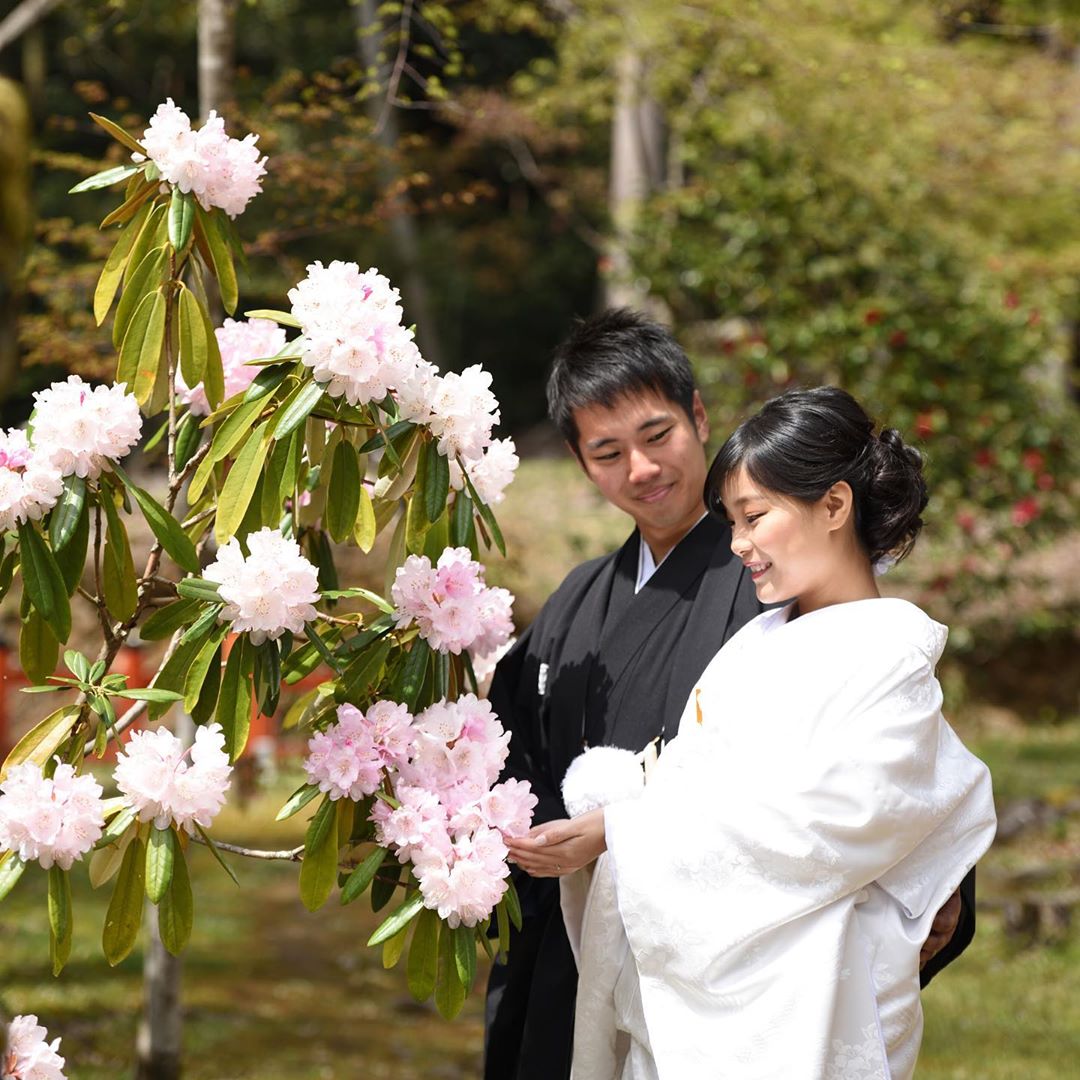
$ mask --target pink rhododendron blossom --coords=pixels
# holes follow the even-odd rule
[[[506,891],[509,869],[505,861],[507,849],[493,830],[482,830],[495,838],[484,848],[479,848],[468,838],[455,843],[449,858],[426,858],[414,867],[425,906],[433,909],[452,927],[463,925],[471,927],[489,916]],[[501,857],[497,857],[496,842],[501,849]]]
[[[403,374],[398,376],[394,391],[394,395],[401,418],[426,426],[432,418],[432,405],[439,382],[438,369],[426,360],[420,359]]]
[[[447,815],[436,794],[425,789],[401,784],[395,788],[395,796],[401,805],[394,809],[383,803],[386,810],[375,817],[377,842],[382,846],[396,848],[400,862],[409,861],[418,852],[429,858],[439,854],[449,855],[452,845],[447,825]]]
[[[180,740],[165,728],[135,733],[117,759],[115,781],[127,804],[136,810],[141,821],[153,820],[156,827],[164,829],[174,823],[193,834],[196,824],[207,829],[222,807],[231,779],[232,767],[224,749],[225,741],[220,725],[213,724],[196,728],[195,741],[189,752]]]
[[[480,365],[467,367],[461,374],[451,372],[438,378],[431,404],[431,417],[428,424],[432,433],[438,437],[439,452],[451,459],[460,456],[467,459],[479,457],[490,443],[492,427],[499,421],[500,413],[497,399],[490,389],[492,378]]]
[[[67,1080],[64,1073],[65,1059],[58,1054],[60,1038],[55,1038],[51,1043],[47,1042],[48,1033],[45,1027],[41,1026],[36,1015],[17,1015],[8,1026],[6,1044],[0,1056],[0,1080]]]
[[[503,501],[505,489],[512,482],[520,461],[516,453],[516,446],[513,439],[509,437],[492,441],[480,456],[464,458],[462,465],[455,458],[450,461],[451,486],[456,490],[464,490],[466,472],[481,501],[489,505],[496,505]]]
[[[468,548],[447,548],[434,567],[426,556],[410,555],[397,571],[391,595],[397,611],[398,626],[417,625],[421,634],[433,649],[458,654],[464,649],[476,648],[480,652],[490,652],[502,645],[511,635],[513,630],[511,614],[512,596],[507,590],[485,586],[483,566],[473,560]]]
[[[222,326],[214,330],[220,353],[224,376],[224,398],[228,399],[246,390],[261,369],[257,366],[249,366],[248,361],[272,357],[286,345],[286,331],[272,321],[265,319],[251,319],[240,321],[226,318]],[[193,415],[207,416],[211,411],[202,382],[189,389],[178,372],[177,388],[182,400],[189,405]]]
[[[120,461],[138,441],[143,426],[136,399],[126,392],[126,384],[92,387],[75,374],[34,394],[33,444],[37,451],[47,455],[64,476],[74,474],[84,478],[97,478],[109,462]]]
[[[6,432],[0,429],[0,530],[14,529],[18,523],[30,520],[38,520],[55,505],[63,490],[63,481],[61,473],[48,454],[40,452],[29,445],[26,432],[20,429],[12,429]]]
[[[250,134],[240,141],[226,135],[222,118],[212,110],[202,128],[193,131],[190,119],[170,98],[157,109],[142,137],[141,143],[165,180],[183,192],[193,194],[205,209],[221,208],[233,219],[243,211],[252,197],[261,191],[261,179],[266,173],[266,157],[260,158],[256,144],[259,136]],[[141,154],[134,154],[134,160],[144,160]]]
[[[521,837],[527,833],[531,825],[533,811],[538,801],[527,782],[518,780],[509,780],[494,786],[480,801],[480,809],[487,825],[508,837]]]
[[[0,788],[0,850],[15,851],[24,862],[36,861],[46,870],[54,864],[65,870],[89,851],[101,837],[105,821],[102,788],[92,776],[78,775],[72,765],[65,763],[58,764],[52,778],[46,778],[38,765],[27,762],[12,768]]]
[[[231,622],[234,632],[250,632],[250,640],[255,644],[278,637],[287,630],[296,633],[303,629],[304,623],[315,618],[317,613],[313,605],[319,598],[317,568],[304,557],[297,542],[282,535],[279,531],[266,527],[246,537],[250,555],[245,558],[237,540],[233,538],[219,550],[217,559],[203,572],[206,578],[219,584],[220,594],[225,603],[220,619]]]

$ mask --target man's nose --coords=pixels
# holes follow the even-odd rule
[[[632,483],[639,483],[647,481],[659,473],[661,467],[657,462],[653,461],[647,453],[639,449],[633,449],[630,453],[630,469],[629,478]]]

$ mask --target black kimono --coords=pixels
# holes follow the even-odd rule
[[[528,780],[539,799],[534,823],[566,817],[559,789],[567,767],[589,745],[612,745],[637,752],[658,736],[664,742],[674,737],[687,698],[710,660],[728,639],[761,611],[750,577],[731,551],[728,525],[710,516],[702,519],[672,551],[635,596],[640,540],[636,530],[618,552],[586,563],[572,571],[497,669],[488,697],[505,727],[512,732],[505,776]],[[562,919],[557,879],[535,879],[515,873],[524,919],[522,932],[512,934],[509,963],[493,967],[488,989],[484,1080],[566,1080],[570,1074],[577,973]],[[972,879],[971,896],[953,942],[935,960],[930,975],[963,951],[974,932]]]

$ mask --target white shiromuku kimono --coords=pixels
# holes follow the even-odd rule
[[[640,796],[612,803],[604,810],[608,850],[592,869],[563,880],[564,913],[579,966],[573,1080],[910,1080],[922,1035],[918,956],[936,913],[993,840],[995,821],[989,773],[966,749],[941,714],[942,695],[933,671],[948,632],[912,604],[891,598],[832,605],[788,622],[790,608],[770,610],[746,626],[713,659],[687,703],[677,736],[665,749]]]

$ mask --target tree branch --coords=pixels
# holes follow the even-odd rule
[[[215,839],[214,846],[220,850],[250,858],[268,861],[288,861],[297,862],[302,861],[304,849],[303,845],[287,850],[273,850],[255,849],[220,841]],[[207,842],[202,836],[195,834],[190,837],[194,842],[207,846]]]
[[[8,14],[0,23],[0,51],[10,45],[59,4],[62,0],[24,0],[21,4]]]

